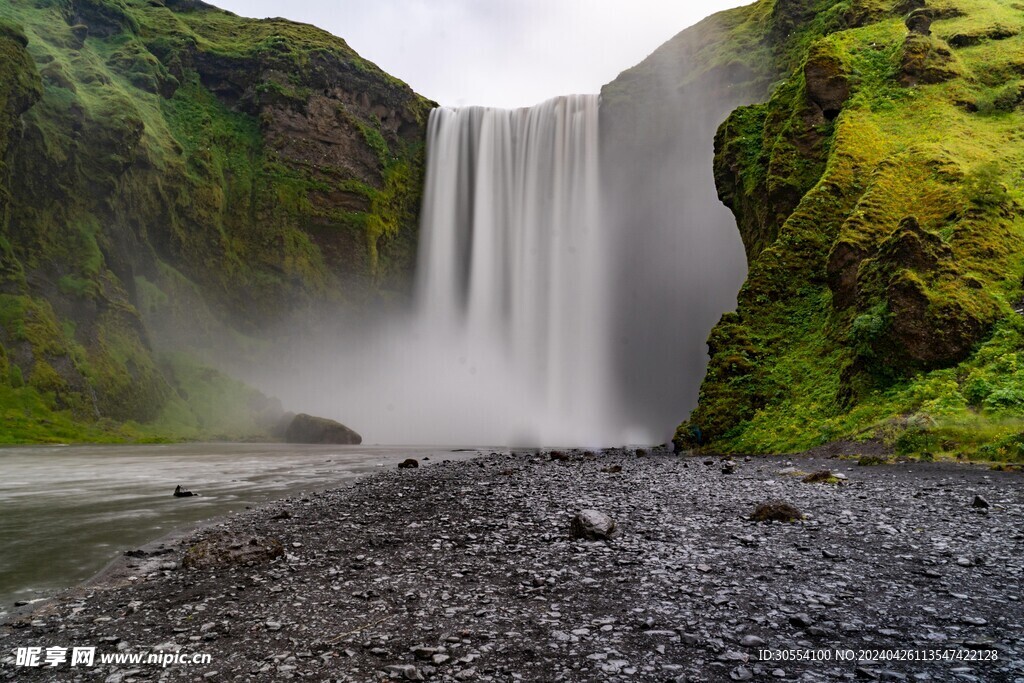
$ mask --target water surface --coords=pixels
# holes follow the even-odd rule
[[[17,601],[39,599],[87,579],[125,551],[142,545],[180,527],[242,509],[249,505],[300,493],[326,489],[406,458],[456,459],[470,456],[440,449],[349,446],[301,446],[278,444],[181,444],[173,445],[119,446],[24,447],[0,449],[0,616]],[[175,498],[171,495],[177,483],[201,495],[191,498]]]

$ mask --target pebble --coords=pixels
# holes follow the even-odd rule
[[[188,680],[327,680],[355,683],[379,679],[498,682],[677,681],[703,683],[730,681],[950,680],[1015,681],[1024,667],[1024,645],[1013,631],[1024,619],[1017,578],[1024,572],[1019,521],[1024,515],[1024,491],[1018,475],[940,464],[861,468],[843,486],[806,486],[796,477],[778,477],[780,462],[761,457],[743,463],[734,476],[724,477],[715,467],[692,467],[693,460],[656,450],[641,459],[619,450],[588,456],[570,450],[563,461],[526,453],[488,455],[470,463],[442,463],[410,472],[387,467],[344,488],[279,502],[225,519],[219,528],[236,536],[270,538],[294,553],[211,569],[137,570],[138,581],[55,601],[43,612],[0,627],[5,650],[51,641],[97,643],[102,651],[135,651],[136,643],[161,643],[160,651],[209,652],[214,665],[188,667]],[[957,671],[920,662],[834,663],[756,661],[767,640],[773,649],[1000,647],[1000,660]],[[617,536],[595,542],[570,538],[569,527],[579,511],[593,511],[615,522]],[[807,516],[797,524],[759,523],[747,519],[757,502],[788,499]],[[963,514],[976,489],[999,502],[999,515]],[[793,458],[799,472],[837,470],[835,460]],[[23,669],[15,680],[46,681],[48,672]],[[180,567],[180,549],[152,560]],[[122,676],[122,683],[142,675],[104,670],[97,677]],[[181,542],[186,548],[214,530],[199,530]],[[0,665],[0,682],[14,681],[12,668]]]

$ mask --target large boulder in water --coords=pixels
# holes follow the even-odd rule
[[[298,414],[292,420],[285,433],[285,441],[289,443],[308,444],[334,444],[357,445],[362,442],[362,437],[357,433],[339,422],[306,414]]]

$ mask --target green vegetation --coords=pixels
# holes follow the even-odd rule
[[[251,390],[188,359],[228,343],[230,354],[245,356],[259,347],[258,332],[274,325],[297,324],[326,305],[364,306],[408,287],[421,181],[424,127],[431,104],[353,52],[344,41],[314,27],[284,21],[244,19],[201,3],[136,0],[36,0],[0,3],[0,331],[0,411],[8,411],[0,442],[160,439],[265,436],[271,409]],[[158,355],[153,349],[183,351]]]
[[[1024,375],[1018,365],[1024,355],[1024,317],[1020,314],[1024,273],[1024,112],[1020,76],[1024,53],[1020,5],[1002,0],[945,0],[926,3],[931,35],[912,34],[898,2],[784,2],[777,0],[742,10],[767,17],[761,28],[768,46],[774,34],[789,36],[774,57],[782,75],[764,104],[738,109],[721,128],[716,143],[716,178],[724,199],[735,212],[751,265],[736,312],[725,315],[709,340],[711,362],[697,409],[677,432],[677,443],[688,448],[698,427],[710,449],[739,452],[794,452],[839,439],[882,439],[902,455],[1010,461],[1024,459]],[[780,24],[782,14],[798,20]]]

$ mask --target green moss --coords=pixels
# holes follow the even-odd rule
[[[416,222],[423,127],[431,104],[357,55],[342,40],[313,27],[280,20],[248,20],[202,4],[150,2],[146,0],[33,0],[0,4],[0,232],[0,343],[6,351],[1,376],[10,389],[45,405],[50,423],[57,412],[81,423],[83,434],[107,434],[106,422],[145,424],[108,438],[169,438],[252,433],[240,423],[220,428],[201,421],[214,399],[197,408],[181,395],[202,396],[184,385],[201,377],[155,361],[150,340],[211,348],[229,344],[238,358],[252,355],[262,330],[327,306],[373,300],[377,291],[402,288],[408,277]],[[326,115],[332,106],[346,110],[338,125],[351,131],[344,158],[333,156],[334,147],[280,127]],[[245,390],[210,390],[221,400],[242,400]],[[35,431],[27,426],[9,439],[22,441]],[[401,112],[402,121],[388,120],[389,112]],[[359,102],[351,103],[345,93],[359,93]]]
[[[1024,343],[1022,319],[1009,304],[1020,301],[1024,259],[1023,177],[1014,171],[1024,158],[1023,113],[1018,106],[1019,76],[1008,66],[1024,41],[1012,30],[954,53],[943,40],[955,34],[1018,20],[1003,2],[950,2],[965,15],[935,22],[931,39],[908,38],[901,19],[876,6],[852,21],[858,3],[818,3],[816,18],[802,13],[814,3],[789,3],[792,33],[782,53],[792,71],[764,104],[739,110],[721,127],[716,145],[716,177],[724,199],[733,208],[751,261],[736,313],[726,316],[710,337],[711,362],[697,409],[676,435],[682,446],[693,446],[696,432],[712,450],[792,452],[837,439],[883,439],[902,454],[1010,459],[1024,418],[1016,360]],[[804,79],[805,65],[825,54],[845,75],[850,91],[829,130],[813,119],[815,96]]]
[[[159,416],[149,424],[134,427],[150,438],[181,438],[215,440],[239,440],[266,439],[270,437],[270,431],[282,415],[280,404],[248,386],[212,368],[203,365],[187,354],[174,353],[161,356],[161,365],[166,375],[177,390],[177,398],[164,404]]]

